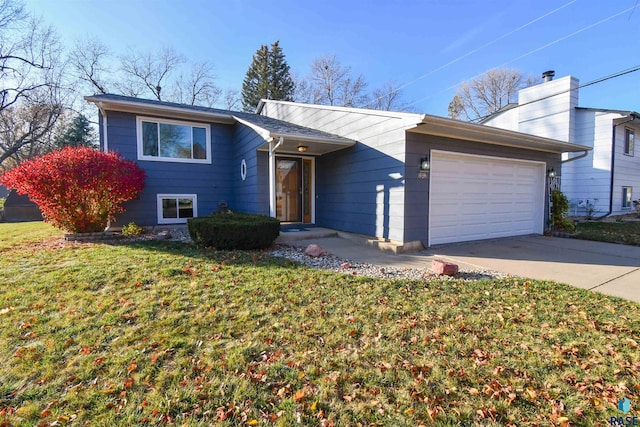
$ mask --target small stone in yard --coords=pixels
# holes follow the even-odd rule
[[[345,262],[341,264],[341,268],[343,269],[347,269],[351,268],[351,265],[347,262]]]
[[[171,238],[172,237],[169,231],[167,230],[165,230],[160,232],[156,235],[156,239],[161,240],[166,240]]]
[[[324,254],[325,253],[324,251],[319,245],[315,244],[311,244],[305,249],[305,254],[311,257],[318,257]]]
[[[458,265],[441,260],[435,259],[432,262],[432,269],[435,274],[440,275],[445,275],[450,276],[458,273]]]

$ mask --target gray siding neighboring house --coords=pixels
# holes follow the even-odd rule
[[[11,190],[7,196],[4,206],[4,216],[3,220],[7,222],[16,222],[39,221],[43,220],[41,211],[36,204],[31,201],[27,195],[19,195],[15,190]]]
[[[640,133],[640,114],[633,111],[579,107],[579,80],[571,75],[520,90],[518,104],[512,104],[482,121],[485,125],[527,133],[582,145],[592,149],[582,154],[564,155],[561,169],[556,168],[561,178],[561,188],[570,201],[572,214],[600,216],[625,214],[634,210],[629,200],[640,199],[640,155],[632,140],[628,142],[629,134],[633,137]]]
[[[101,113],[101,149],[120,152],[124,157],[137,161],[147,172],[147,184],[140,199],[128,203],[127,212],[117,218],[117,226],[133,221],[143,225],[185,222],[190,215],[208,215],[224,201],[231,210],[272,215],[285,223],[322,226],[393,242],[400,251],[442,243],[544,232],[547,215],[547,169],[559,169],[562,153],[584,151],[585,147],[560,141],[427,115],[301,104],[281,101],[262,101],[256,114],[236,112],[110,95],[97,95],[85,98],[97,105]],[[204,129],[210,137],[205,156]]]

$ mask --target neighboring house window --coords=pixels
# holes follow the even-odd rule
[[[211,145],[210,128],[207,124],[184,122],[153,118],[137,117],[137,131],[138,159],[143,160],[200,163],[211,163]]]
[[[158,224],[169,224],[186,223],[188,218],[192,218],[197,216],[197,195],[193,194],[157,194],[157,206]]]
[[[631,208],[632,204],[632,187],[622,187],[622,209]]]
[[[628,129],[625,129],[625,135],[624,154],[633,156],[634,154],[634,149],[635,135],[634,130],[630,129],[626,128]]]

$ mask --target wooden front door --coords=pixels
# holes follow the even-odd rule
[[[289,157],[276,157],[276,217],[283,222],[299,222],[310,223],[312,218],[311,214],[312,204],[311,178],[312,174],[311,165],[312,163],[310,159],[295,158]]]

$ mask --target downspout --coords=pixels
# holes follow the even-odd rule
[[[633,114],[631,114],[631,118],[623,122],[613,124],[612,135],[611,161],[610,170],[610,186],[609,205],[609,209],[607,213],[594,219],[602,219],[612,214],[613,208],[614,175],[615,157],[616,145],[616,127],[623,124],[633,121],[637,117]]]
[[[580,159],[586,157],[589,153],[590,150],[585,150],[583,153],[577,156],[563,160],[560,162],[563,164]]]
[[[269,196],[270,216],[274,218],[276,217],[276,206],[275,169],[275,152],[277,149],[284,142],[284,137],[280,136],[279,140],[275,145],[273,137],[269,142]]]
[[[105,110],[104,110],[102,101],[97,102],[97,106],[101,114],[103,121],[103,144],[104,152],[108,152],[108,137],[107,128],[108,130],[107,121],[107,115]]]
[[[101,114],[103,121],[103,150],[106,154],[108,151],[108,136],[107,129],[108,131],[107,120],[107,115],[105,110],[104,110],[102,101],[100,101],[96,104]],[[106,232],[110,230],[111,225],[111,221],[109,219],[104,230]]]

